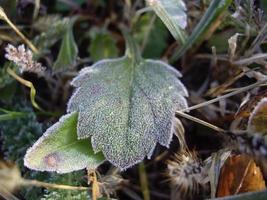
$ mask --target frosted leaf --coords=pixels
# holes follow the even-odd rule
[[[187,25],[187,15],[186,11],[187,9],[185,4],[183,0],[146,0],[147,4],[152,8],[157,15],[164,23],[175,38],[179,37],[179,33],[181,30],[179,29],[185,29]]]
[[[89,139],[79,140],[77,138],[77,133],[76,129],[77,123],[77,113],[76,112],[62,116],[59,121],[47,130],[41,138],[30,148],[28,150],[25,156],[24,161],[25,166],[31,169],[42,171],[55,171],[59,173],[66,173],[86,168],[87,167],[94,169],[104,161],[104,157],[101,153],[97,154],[94,154]]]
[[[96,63],[91,67],[84,68],[72,82],[72,85],[77,88],[68,103],[68,112],[72,112],[77,111],[79,114],[77,132],[79,139],[90,138],[95,152],[102,151],[107,159],[116,166],[125,169],[143,160],[145,156],[150,157],[157,143],[162,145],[168,147],[174,131],[173,121],[176,109],[183,109],[187,107],[187,103],[185,98],[188,94],[186,89],[177,77],[182,77],[179,72],[167,64],[161,61],[138,59],[134,56],[129,54],[121,58],[115,59],[107,59]]]

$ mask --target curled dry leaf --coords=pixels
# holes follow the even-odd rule
[[[243,130],[247,129],[249,128],[247,127],[252,125],[248,125],[249,119],[250,117],[250,121],[252,121],[253,115],[253,111],[259,102],[261,102],[261,100],[267,96],[267,91],[264,91],[257,94],[258,95],[250,96],[250,95],[245,98],[241,104],[239,108],[234,117],[234,120],[231,126],[232,126],[231,130]],[[251,130],[251,127],[250,128]]]
[[[266,186],[261,170],[250,156],[244,154],[242,155],[238,155],[229,157],[221,170],[217,192],[217,197],[220,197],[232,195],[248,192],[258,191],[265,190]]]
[[[267,133],[267,98],[265,97],[266,98],[262,98],[258,104],[256,106],[249,118],[248,125],[248,130],[251,132],[255,132],[265,134]]]

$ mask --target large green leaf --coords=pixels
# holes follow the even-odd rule
[[[68,105],[68,112],[79,111],[78,124],[78,138],[81,139],[91,137],[92,145],[96,152],[102,151],[107,159],[116,166],[125,169],[140,161],[146,156],[150,157],[157,143],[162,145],[168,147],[173,134],[173,121],[176,110],[188,107],[185,97],[187,94],[187,90],[177,77],[181,77],[180,73],[167,64],[161,61],[149,60],[142,59],[134,41],[128,38],[128,48],[124,57],[116,59],[109,59],[98,62],[91,67],[84,68],[71,84],[78,88],[71,98]]]
[[[29,168],[42,171],[55,171],[59,173],[66,173],[86,168],[87,167],[91,168],[95,168],[103,162],[104,158],[101,153],[95,154],[94,153],[91,147],[90,139],[78,140],[76,134],[77,118],[78,114],[75,112],[66,115],[62,117],[59,121],[47,130],[44,134],[27,152],[24,159],[24,164]]]
[[[232,0],[213,0],[204,15],[201,19],[200,21],[194,29],[192,33],[187,39],[183,46],[182,46],[180,50],[173,54],[171,61],[174,61],[178,59],[189,49],[196,43],[198,43],[202,41],[205,37],[207,33],[213,25],[217,23],[214,23],[221,17],[224,12],[232,2]]]
[[[186,38],[186,34],[183,30],[186,28],[187,24],[187,19],[186,8],[185,4],[183,0],[146,0],[147,4],[154,10],[157,15],[163,22],[169,30],[175,39],[179,40],[183,43],[184,43]]]

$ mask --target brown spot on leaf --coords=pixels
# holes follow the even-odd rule
[[[60,161],[59,155],[56,153],[52,153],[48,154],[48,155],[44,157],[44,161],[47,166],[48,164],[48,166],[53,168],[57,166]]]

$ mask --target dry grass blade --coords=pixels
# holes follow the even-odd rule
[[[201,124],[214,130],[218,132],[222,132],[221,133],[225,132],[225,130],[218,127],[207,122],[192,116],[187,114],[180,111],[176,111],[176,114],[180,116],[195,122]]]
[[[252,89],[258,87],[259,87],[263,84],[267,82],[267,79],[264,79],[248,86],[244,87],[232,92],[219,97],[213,99],[190,107],[185,109],[179,110],[179,112],[185,112],[193,110],[209,105],[217,102],[223,99],[225,99],[238,94]]]
[[[92,200],[96,200],[100,197],[102,196],[101,191],[100,193],[99,183],[98,183],[96,171],[91,169],[87,169],[88,177],[88,184],[91,184],[92,186]]]
[[[32,83],[31,82],[24,79],[17,75],[12,69],[8,68],[7,71],[11,76],[22,84],[29,88],[30,88],[30,96],[32,104],[35,108],[41,111],[43,111],[43,109],[36,103],[35,98],[36,94],[36,90]]]
[[[18,35],[31,49],[34,53],[38,53],[38,49],[33,45],[31,41],[26,38],[22,32],[21,34],[21,31],[10,21],[5,12],[3,8],[1,6],[0,8],[0,18],[6,22]]]
[[[28,186],[40,187],[57,189],[68,190],[77,190],[81,191],[88,190],[90,189],[87,187],[72,186],[66,185],[55,184],[43,182],[36,180],[34,180],[22,179],[20,171],[17,166],[13,163],[5,161],[0,161],[0,195],[7,196],[12,195],[10,194],[20,187],[30,187]],[[7,198],[10,199],[12,198]]]
[[[39,16],[38,15],[40,7],[40,0],[35,0],[35,6],[34,10],[33,19],[35,19]]]

